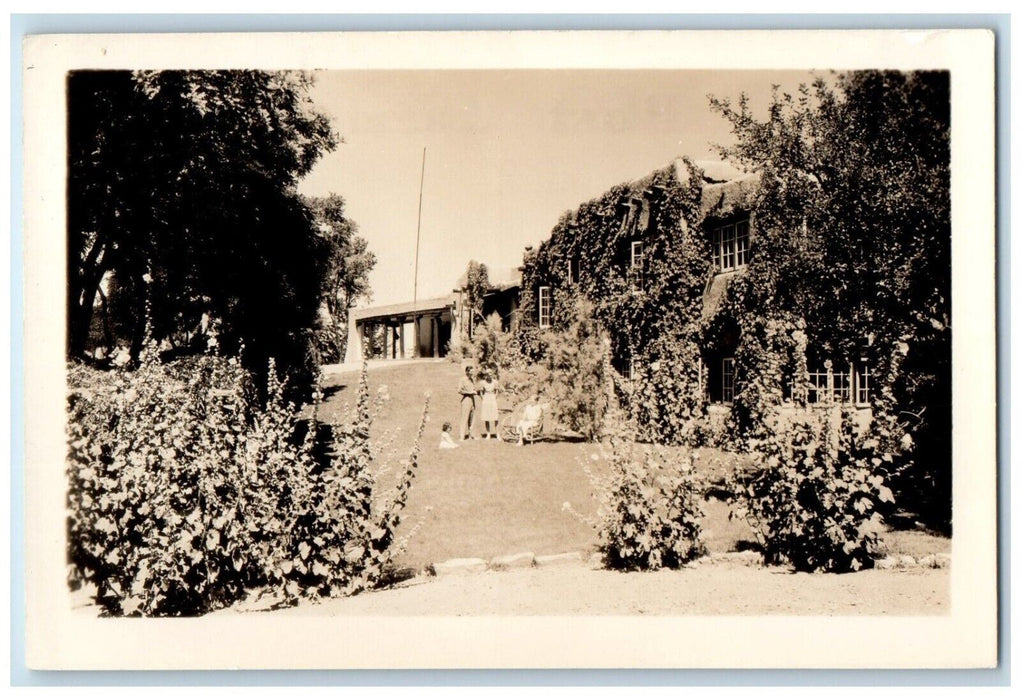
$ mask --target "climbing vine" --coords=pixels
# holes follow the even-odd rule
[[[917,509],[931,525],[950,529],[950,446],[949,75],[945,72],[864,71],[836,76],[834,87],[821,79],[792,96],[776,92],[765,121],[758,120],[743,97],[734,102],[712,98],[711,106],[732,125],[736,144],[719,150],[724,160],[752,175],[720,181],[686,160],[633,183],[619,185],[561,217],[547,241],[525,255],[522,283],[521,347],[535,359],[543,353],[539,324],[562,330],[575,296],[585,296],[609,336],[615,368],[630,379],[626,402],[647,440],[692,443],[709,440],[710,424],[725,413],[727,445],[748,448],[768,434],[779,405],[868,402],[873,412],[872,435],[894,459],[876,468],[888,476],[902,506]],[[725,274],[714,251],[714,230],[740,222],[747,215],[749,233],[741,261],[729,260]],[[730,410],[706,412],[707,387]],[[864,397],[857,395],[860,368],[868,368]],[[538,294],[542,288],[547,312],[539,319]]]
[[[524,311],[518,331],[521,348],[534,359],[540,359],[550,342],[539,327],[538,296],[540,287],[547,287],[551,298],[549,324],[553,331],[564,331],[572,320],[579,296],[591,302],[591,313],[608,334],[616,369],[633,377],[627,407],[645,419],[640,421],[647,438],[670,442],[680,442],[688,424],[697,417],[703,403],[698,380],[698,343],[702,293],[711,274],[709,242],[687,223],[698,220],[701,200],[700,178],[679,179],[675,167],[668,167],[636,182],[616,186],[598,198],[562,215],[547,241],[526,254],[523,265],[521,307]],[[693,164],[685,163],[685,169],[696,170]]]

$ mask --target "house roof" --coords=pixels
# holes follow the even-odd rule
[[[688,165],[689,162],[701,172],[701,178],[704,186],[744,179],[753,174],[728,161],[708,159],[687,159],[680,157],[675,159],[672,163],[677,179],[682,182],[686,182],[694,175]]]
[[[753,172],[748,172],[729,162],[709,159],[689,160],[680,157],[671,162],[678,182],[688,182],[695,174],[688,163],[701,172],[702,196],[700,211],[702,217],[719,217],[726,216],[736,210],[747,210],[753,208],[754,199],[760,180],[760,174]],[[655,173],[630,183],[632,190],[640,189],[653,181]]]
[[[487,267],[491,291],[504,291],[521,285],[521,272],[519,266],[511,266],[493,267],[491,268]],[[455,285],[456,289],[463,289],[467,283],[467,271],[459,276]]]
[[[700,212],[703,218],[728,216],[736,210],[750,210],[754,208],[754,200],[759,188],[760,176],[756,173],[750,173],[733,180],[716,183],[708,183],[703,186],[700,207]]]

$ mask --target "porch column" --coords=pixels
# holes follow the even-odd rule
[[[354,363],[361,360],[364,345],[362,340],[364,331],[363,325],[354,320],[349,318],[347,332],[348,337],[344,361],[346,363]]]
[[[461,347],[461,330],[459,314],[456,308],[451,307],[449,310],[450,322],[450,332],[449,351],[455,351]]]
[[[432,344],[432,357],[435,358],[439,357],[439,339],[438,335],[439,327],[438,318],[433,315],[430,319],[430,324]]]
[[[399,347],[400,357],[402,360],[405,356],[405,333],[404,324],[402,323],[400,327],[400,331],[398,335],[399,341]]]

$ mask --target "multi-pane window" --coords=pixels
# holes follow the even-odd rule
[[[551,288],[548,286],[540,286],[538,290],[538,319],[540,328],[545,328],[550,326],[551,320]]]
[[[748,264],[749,252],[749,222],[747,221],[738,222],[735,226],[735,267],[739,268]]]
[[[807,398],[807,403],[821,403],[829,400],[829,376],[826,370],[820,371],[812,371],[808,372]]]
[[[870,403],[872,398],[872,391],[871,382],[872,374],[869,365],[863,365],[857,368],[856,374],[856,402],[860,404]]]
[[[721,271],[728,271],[747,266],[749,259],[749,222],[745,220],[719,228],[713,231],[713,242],[714,262]]]
[[[831,401],[839,403],[847,403],[851,401],[852,395],[852,376],[850,372],[837,372],[835,371],[831,373]]]
[[[871,402],[872,395],[871,370],[867,365],[849,367],[847,371],[837,371],[830,369],[808,372],[808,376],[806,402],[810,404],[835,403],[849,403],[866,404]],[[801,396],[801,392],[796,389],[792,382],[789,387],[789,396],[796,398]]]
[[[722,358],[721,384],[721,397],[723,402],[728,403],[733,401],[734,395],[734,358]]]
[[[644,288],[644,252],[643,241],[637,240],[631,242],[631,257],[629,275],[630,276],[632,289],[636,291],[642,291]]]

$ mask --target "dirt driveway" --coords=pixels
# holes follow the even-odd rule
[[[874,570],[850,574],[815,574],[791,573],[783,569],[712,562],[692,569],[638,573],[623,573],[592,569],[582,564],[418,578],[389,589],[276,611],[272,615],[384,616],[451,615],[940,615],[950,614],[950,569],[921,568],[883,571]]]

